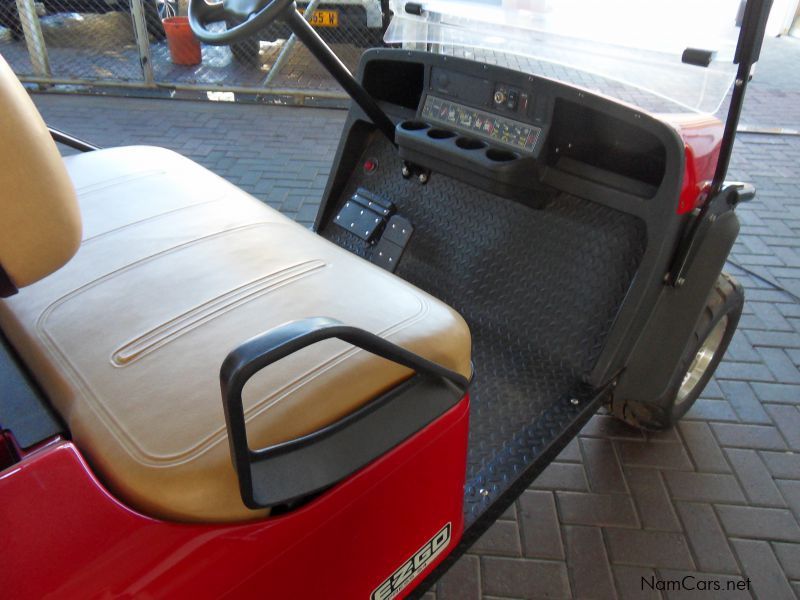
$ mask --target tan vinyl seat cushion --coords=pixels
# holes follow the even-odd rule
[[[331,244],[194,163],[170,151],[149,147],[124,147],[67,157],[64,161],[78,194],[85,229],[79,252],[65,267],[0,304],[0,323],[68,425],[74,440],[109,488],[125,502],[147,514],[165,519],[199,521],[237,521],[264,515],[244,507],[230,458],[218,381],[219,367],[229,351],[252,336],[292,320],[323,315],[369,330],[464,375],[470,375],[470,337],[464,320],[446,305],[400,279]],[[297,353],[260,372],[245,388],[245,409],[251,448],[263,447],[316,430],[350,412],[410,376],[410,371],[331,339]]]

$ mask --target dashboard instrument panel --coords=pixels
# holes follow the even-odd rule
[[[431,123],[448,126],[453,129],[476,136],[489,142],[505,146],[521,152],[533,153],[537,142],[542,132],[541,128],[496,114],[474,108],[429,94],[426,98],[421,111],[421,117]]]

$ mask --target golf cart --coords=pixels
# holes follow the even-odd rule
[[[547,38],[579,53],[577,38],[550,32],[551,22],[514,18],[490,32],[439,5],[403,4],[386,36],[443,50],[382,49],[367,51],[354,79],[289,0],[190,2],[189,16],[196,35],[206,43],[230,44],[282,18],[353,98],[313,232],[301,227],[196,164],[167,150],[148,147],[99,148],[46,126],[8,66],[0,62],[0,128],[5,140],[0,178],[0,326],[3,332],[0,459],[0,528],[6,541],[0,583],[8,597],[221,597],[385,599],[420,595],[515,499],[603,405],[631,425],[657,430],[672,426],[697,398],[725,352],[742,310],[743,289],[721,269],[740,228],[733,208],[753,195],[752,187],[724,181],[748,78],[759,52],[770,2],[748,0],[735,48],[686,47],[675,62],[702,76],[707,91],[728,72],[735,82],[726,124],[705,115],[662,116],[565,82],[448,54],[459,40],[476,52],[489,34],[508,44],[537,35],[536,51],[545,52]],[[592,40],[593,57],[606,68],[622,60],[631,71],[653,72],[647,55]],[[83,151],[62,159],[53,140]],[[211,22],[241,21],[226,32],[208,28]]]

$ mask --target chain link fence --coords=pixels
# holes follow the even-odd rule
[[[45,85],[78,86],[83,89],[105,87],[240,93],[262,94],[302,102],[312,98],[337,100],[346,98],[344,92],[283,23],[275,23],[247,40],[227,46],[212,46],[199,43],[184,23],[176,23],[174,17],[187,15],[187,0],[0,0],[0,54],[7,60],[21,80]],[[354,70],[364,49],[383,45],[383,35],[390,19],[389,0],[311,0],[298,3],[298,7],[348,68]]]

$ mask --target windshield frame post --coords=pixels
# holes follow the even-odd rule
[[[718,194],[723,188],[729,165],[747,87],[754,64],[758,61],[764,37],[767,21],[772,4],[772,0],[747,0],[734,58],[734,62],[739,64],[727,116],[717,164],[711,188],[711,196]],[[708,207],[709,201],[703,207]]]

